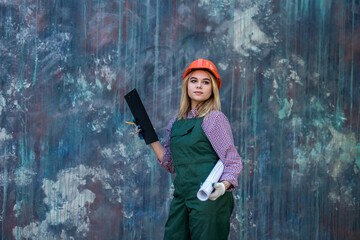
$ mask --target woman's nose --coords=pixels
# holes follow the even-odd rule
[[[201,88],[201,83],[199,81],[197,84],[197,88]]]

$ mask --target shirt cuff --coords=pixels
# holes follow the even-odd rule
[[[233,191],[238,185],[238,180],[231,175],[229,174],[223,174],[220,178],[219,182],[223,181],[227,181],[231,183],[231,186],[226,190],[229,191]]]
[[[172,162],[164,157],[163,160],[164,161],[160,161],[159,157],[158,159],[157,157],[157,161],[160,165],[160,166],[166,170],[171,173],[175,173],[175,170],[173,165]]]

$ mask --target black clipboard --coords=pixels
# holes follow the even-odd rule
[[[142,134],[147,145],[152,143],[158,141],[158,137],[155,131],[143,104],[136,89],[136,88],[131,91],[125,95],[125,99],[136,122],[136,124],[140,125],[142,129]]]

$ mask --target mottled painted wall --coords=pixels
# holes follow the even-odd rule
[[[161,239],[170,204],[171,192],[171,176],[158,166],[151,149],[136,137],[131,126],[124,123],[132,118],[124,100],[124,95],[133,88],[137,88],[162,141],[167,123],[176,112],[179,104],[181,76],[187,65],[196,58],[208,58],[217,64],[224,84],[220,92],[223,112],[229,117],[238,149],[245,166],[239,178],[240,186],[234,193],[236,205],[232,218],[230,239],[360,239],[360,0],[198,0],[131,0],[104,1],[100,0],[0,0],[0,201],[1,239]]]

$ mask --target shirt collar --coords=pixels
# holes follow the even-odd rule
[[[196,106],[195,108],[190,111],[189,110],[188,117],[189,118],[196,118],[198,115],[198,110]]]

